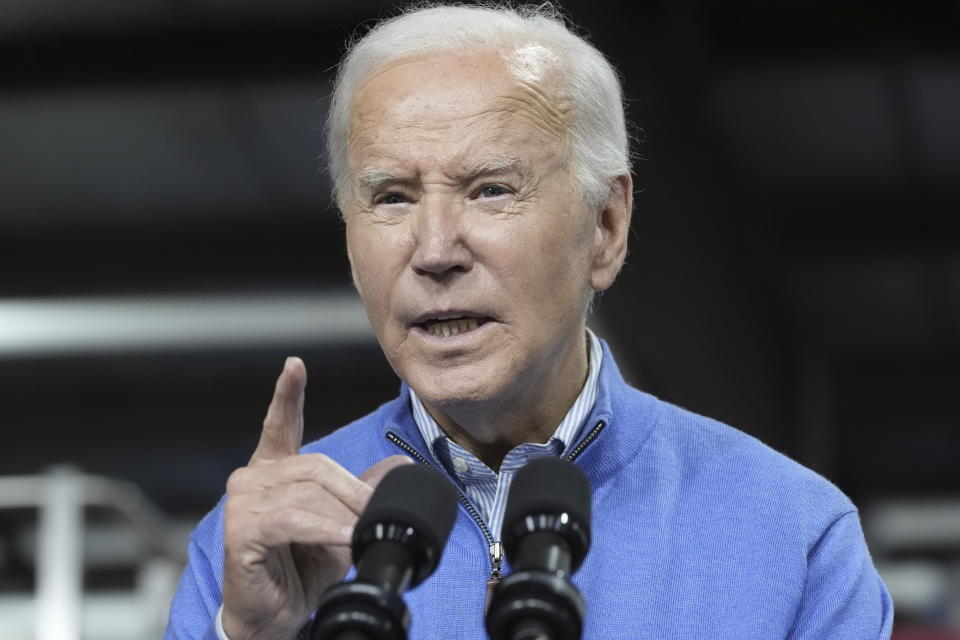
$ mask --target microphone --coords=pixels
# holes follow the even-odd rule
[[[548,456],[531,461],[517,472],[510,489],[504,520],[503,535],[504,550],[515,570],[494,588],[486,618],[486,626],[490,640],[580,640],[586,607],[583,597],[570,581],[570,577],[580,566],[589,548],[591,499],[589,482],[573,463]]]
[[[381,481],[355,527],[352,542],[352,553],[357,575],[353,581],[335,585],[324,594],[318,607],[311,633],[312,640],[406,640],[410,614],[400,594],[408,589],[417,586],[435,570],[456,517],[457,496],[453,487],[439,472],[425,465],[405,465],[391,470]]]

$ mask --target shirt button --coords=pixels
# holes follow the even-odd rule
[[[452,461],[454,469],[459,473],[464,473],[468,471],[469,467],[468,463],[462,458],[456,457]]]

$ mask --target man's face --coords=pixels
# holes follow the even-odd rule
[[[592,286],[601,289],[610,284],[597,274],[595,257],[604,238],[597,216],[575,192],[569,170],[564,133],[569,113],[565,103],[552,95],[551,69],[523,69],[524,73],[511,72],[501,53],[440,54],[394,63],[376,72],[355,92],[349,138],[350,189],[344,203],[348,249],[354,280],[364,301],[372,327],[392,367],[429,406],[444,411],[467,407],[499,406],[527,396],[559,375],[582,376],[586,371],[570,370],[582,363],[585,307]]]

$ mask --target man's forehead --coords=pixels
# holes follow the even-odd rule
[[[350,134],[377,133],[394,128],[410,128],[414,130],[429,131],[460,124],[469,128],[478,120],[509,121],[514,114],[525,112],[532,124],[561,134],[566,127],[570,102],[560,89],[559,74],[553,71],[559,67],[559,59],[553,51],[537,43],[528,43],[506,50],[450,52],[443,54],[433,53],[388,63],[371,74],[354,92],[351,105]]]
[[[388,76],[404,71],[410,71],[426,77],[437,76],[437,62],[454,62],[458,71],[456,75],[469,77],[479,71],[501,70],[513,80],[522,83],[554,84],[560,81],[563,74],[563,59],[553,47],[535,41],[522,41],[514,44],[490,44],[489,48],[475,45],[464,48],[438,49],[403,55],[385,61],[368,72],[353,89],[354,95],[363,91],[366,86]]]

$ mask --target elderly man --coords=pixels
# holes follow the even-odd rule
[[[199,525],[190,544],[190,559],[172,608],[167,638],[294,638],[307,622],[323,591],[348,573],[351,530],[381,476],[397,464],[429,464],[444,472],[461,493],[461,510],[436,574],[407,595],[415,638],[484,638],[484,607],[488,585],[507,569],[498,542],[506,493],[515,471],[536,456],[562,456],[583,468],[593,490],[593,547],[574,581],[587,600],[584,638],[876,639],[889,637],[892,616],[890,599],[872,564],[853,504],[827,481],[728,426],[684,411],[630,387],[621,379],[609,348],[585,327],[593,294],[610,287],[624,262],[632,202],[626,129],[617,75],[599,52],[564,26],[548,7],[525,10],[437,7],[412,11],[377,26],[351,48],[340,69],[329,119],[330,169],[345,221],[350,267],[379,344],[403,383],[398,398],[330,436],[301,448],[304,364],[293,357],[284,364],[253,459],[229,478],[226,499]]]

